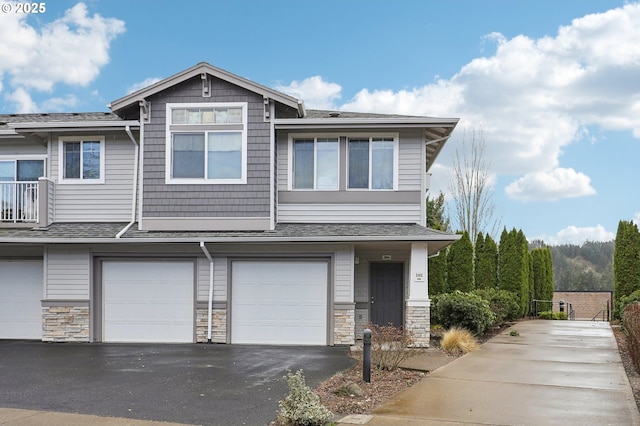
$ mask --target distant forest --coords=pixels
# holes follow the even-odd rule
[[[607,242],[586,242],[582,245],[564,245],[550,246],[553,261],[554,287],[555,291],[613,291],[614,287],[613,280],[613,257],[615,241]],[[535,247],[545,246],[543,241],[533,241],[530,246]]]

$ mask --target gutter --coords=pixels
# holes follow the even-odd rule
[[[139,159],[139,145],[132,133],[129,125],[125,126],[125,131],[134,145],[135,148],[134,159],[133,186],[132,191],[132,207],[131,220],[122,230],[117,233],[115,238],[118,239],[122,237],[131,227],[135,223],[136,217],[137,186],[138,177]]]
[[[245,244],[268,243],[342,243],[365,242],[386,242],[390,241],[401,242],[424,242],[447,241],[454,242],[460,239],[460,235],[451,234],[434,236],[430,238],[422,238],[414,236],[331,236],[309,237],[259,237],[255,238],[229,237],[213,237],[205,239],[207,243],[232,243]],[[151,237],[109,238],[74,237],[30,238],[19,237],[0,238],[0,243],[39,244],[90,244],[113,243],[138,244],[159,243],[192,243],[202,241],[202,237],[155,238]]]
[[[212,343],[212,310],[213,300],[214,278],[214,261],[203,240],[200,243],[200,247],[203,252],[209,261],[209,291],[208,304],[207,339],[208,343]]]

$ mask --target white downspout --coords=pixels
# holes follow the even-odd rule
[[[209,261],[209,291],[208,304],[207,339],[208,343],[211,343],[212,337],[212,307],[213,301],[214,279],[214,261],[211,255],[206,247],[204,242],[200,242],[200,247],[203,252]]]
[[[136,221],[136,212],[137,190],[138,173],[139,153],[139,145],[135,139],[130,129],[130,125],[125,127],[125,131],[134,145],[135,146],[134,161],[133,185],[132,204],[132,214],[130,223],[125,226],[116,236],[116,239],[118,239],[127,232]]]

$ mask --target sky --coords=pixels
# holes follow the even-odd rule
[[[475,137],[482,142],[499,229],[522,229],[529,240],[542,239],[549,244],[577,244],[614,239],[619,220],[640,220],[640,72],[640,3],[631,1],[586,0],[294,0],[194,0],[183,2],[160,0],[58,0],[39,3],[37,13],[23,13],[32,4],[1,0],[0,5],[0,113],[108,111],[108,103],[138,89],[203,61],[261,84],[303,99],[307,108],[461,118],[458,126],[432,168],[431,195],[443,192],[448,198],[454,156]]]

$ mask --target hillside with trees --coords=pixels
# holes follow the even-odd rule
[[[613,258],[615,241],[601,242],[592,242],[588,241],[580,246],[570,244],[550,246],[553,261],[554,289],[558,291],[613,291],[614,287],[613,280]],[[533,241],[529,247],[540,247],[545,245],[540,241]]]

